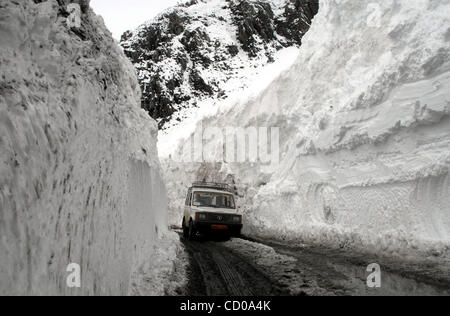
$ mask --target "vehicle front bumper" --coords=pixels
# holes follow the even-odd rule
[[[224,233],[239,234],[244,226],[241,222],[240,224],[225,222],[201,221],[194,221],[194,226],[197,231],[201,233],[222,232]]]

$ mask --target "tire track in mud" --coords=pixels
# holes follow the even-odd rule
[[[214,252],[212,256],[218,268],[227,288],[229,294],[233,296],[252,296],[254,295],[250,288],[247,288],[245,283],[242,278],[240,274],[236,273],[236,270],[226,262],[223,256],[219,252]]]
[[[200,278],[196,275],[191,274],[188,286],[188,295],[225,296],[273,296],[286,294],[276,286],[263,274],[237,255],[221,246],[219,242],[207,241],[190,242],[182,239],[187,251],[193,260],[191,262],[191,270],[201,274]]]
[[[195,253],[193,257],[201,273],[204,288],[205,288],[207,296],[217,296],[226,295],[227,293],[226,289],[222,281],[219,276],[218,270],[209,254],[205,254]]]

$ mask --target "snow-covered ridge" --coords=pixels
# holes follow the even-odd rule
[[[162,180],[156,147],[157,126],[140,107],[140,90],[133,67],[115,43],[103,23],[89,8],[88,1],[77,1],[81,9],[81,25],[68,25],[67,1],[2,1],[0,8],[0,209],[0,294],[36,294],[40,295],[105,294],[120,295],[130,293],[141,276],[139,271],[146,270],[148,280],[154,283],[150,295],[164,292],[159,276],[144,268],[162,260],[158,247],[163,236],[167,235],[166,190]],[[66,285],[66,268],[71,262],[81,265],[82,285],[81,289],[69,289]],[[172,257],[177,250],[171,237],[169,242],[164,242],[165,253]]]
[[[192,180],[201,172],[220,178],[234,177],[243,189],[248,233],[266,237],[306,241],[342,247],[359,247],[377,253],[419,254],[425,256],[448,256],[450,241],[450,56],[448,52],[450,3],[446,1],[417,0],[411,1],[394,0],[373,2],[346,0],[324,0],[309,32],[305,35],[298,60],[293,67],[276,78],[270,86],[257,97],[233,104],[214,117],[207,117],[202,122],[203,126],[223,126],[224,121],[240,126],[279,126],[281,133],[280,142],[283,161],[274,173],[263,174],[257,165],[240,165],[218,164],[186,169],[167,161],[167,178]],[[169,188],[176,186],[169,181]]]
[[[301,39],[308,29],[312,18],[317,11],[317,0],[199,0],[185,2],[168,10],[134,31],[124,33],[121,43],[126,53],[136,67],[143,92],[142,106],[158,121],[160,128],[166,129],[178,124],[182,120],[195,115],[196,108],[204,104],[212,108],[218,100],[226,99],[231,93],[245,89],[259,72],[261,68],[274,60],[276,52],[283,48],[301,45]]]

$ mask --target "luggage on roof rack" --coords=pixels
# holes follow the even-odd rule
[[[195,182],[192,184],[192,188],[205,188],[219,190],[226,191],[232,193],[233,193],[233,188],[229,185],[224,183],[204,182]]]

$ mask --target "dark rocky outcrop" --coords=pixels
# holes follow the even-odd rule
[[[256,56],[260,49],[258,40],[261,40],[265,43],[275,40],[274,15],[271,5],[269,3],[262,1],[239,1],[239,2],[230,2],[230,8],[234,18],[234,21],[238,28],[238,39],[244,50],[252,57],[256,57]]]
[[[319,8],[319,4],[318,1],[312,1],[292,0],[285,8],[285,12],[281,19],[279,18],[275,20],[275,26],[277,33],[285,37],[288,41],[288,45],[301,45],[301,40],[305,33],[309,30],[310,22],[318,12]]]

